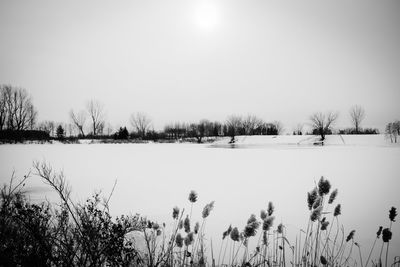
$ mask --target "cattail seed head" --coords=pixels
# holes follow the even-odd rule
[[[231,239],[234,241],[239,241],[240,235],[239,237],[239,232],[237,227],[234,227],[231,232],[230,235]]]
[[[178,207],[174,207],[173,210],[172,215],[173,219],[178,219],[180,210],[179,209]]]
[[[313,221],[313,222],[319,219],[321,215],[322,210],[322,206],[320,206],[318,207],[312,211],[310,217],[311,221]]]
[[[267,218],[263,220],[263,224],[262,229],[265,231],[269,231],[271,228],[273,224],[274,218],[274,216],[271,216],[267,217]]]
[[[184,221],[184,229],[186,233],[189,233],[190,231],[190,220],[188,216],[187,215]]]
[[[328,204],[332,204],[336,198],[338,193],[338,190],[336,189],[332,191],[329,197]]]
[[[323,221],[325,222],[321,222],[321,229],[322,231],[327,229],[327,228],[329,224],[329,222],[327,221]]]
[[[275,209],[275,208],[272,202],[269,202],[268,205],[268,216],[271,216],[273,213]]]
[[[392,233],[389,228],[385,228],[384,230],[383,228],[382,234],[382,238],[383,242],[387,243],[388,242],[390,241],[392,237]]]
[[[227,231],[224,231],[222,235],[222,240],[223,240],[229,235]]]
[[[185,246],[187,246],[191,245],[194,239],[194,237],[193,232],[189,232],[191,233],[188,233],[184,240]]]
[[[183,239],[180,233],[179,232],[176,236],[175,242],[176,240],[176,244],[180,249],[183,245]]]
[[[227,230],[228,234],[230,234],[232,230],[232,226],[230,225]]]
[[[325,257],[321,255],[320,260],[322,265],[326,265],[327,263],[327,261]]]
[[[307,193],[307,201],[309,209],[311,210],[318,195],[317,189],[315,187],[313,190]]]
[[[389,217],[390,221],[395,222],[395,217],[397,216],[397,212],[395,207],[392,207],[389,212]]]
[[[320,196],[318,196],[315,201],[312,207],[314,209],[315,209],[320,206],[322,205],[322,197]]]
[[[197,234],[198,234],[199,228],[200,227],[199,222],[196,222],[194,229],[194,233]]]
[[[152,228],[157,231],[160,227],[158,223],[153,223]]]
[[[346,242],[348,242],[354,238],[355,230],[352,230],[349,234],[346,239]]]
[[[252,223],[257,221],[256,216],[253,214],[252,213],[247,222],[247,224],[252,224]]]
[[[382,232],[383,228],[384,227],[380,226],[376,234],[377,234],[377,238],[379,238]]]
[[[335,207],[334,211],[334,215],[335,217],[341,214],[341,204],[339,204]]]
[[[257,220],[255,215],[253,213],[249,218],[245,227],[244,231],[244,236],[247,237],[255,236],[256,235],[256,231],[259,227],[260,223]]]
[[[188,196],[189,201],[193,203],[197,201],[197,198],[198,196],[196,192],[197,191],[191,190],[189,194],[189,198]]]
[[[277,227],[277,232],[280,234],[284,233],[283,232],[283,225],[281,222]]]
[[[331,186],[329,181],[327,180],[322,176],[321,177],[318,184],[319,195],[322,196],[328,194],[330,190]]]
[[[178,228],[181,229],[183,228],[183,222],[181,219],[178,224]]]
[[[211,202],[205,206],[202,213],[202,217],[204,218],[208,217],[210,213],[214,206],[214,201]]]
[[[261,210],[260,213],[260,217],[263,221],[268,215],[267,212],[265,210]]]

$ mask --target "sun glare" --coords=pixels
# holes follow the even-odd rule
[[[200,28],[204,30],[211,30],[215,28],[218,23],[218,12],[217,7],[212,3],[208,2],[204,2],[199,4],[196,8],[195,15],[195,19],[196,25]]]

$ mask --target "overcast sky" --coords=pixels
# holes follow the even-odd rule
[[[331,1],[253,1],[197,1],[192,0],[172,1],[72,1],[38,0],[32,1],[0,0],[0,83],[24,87],[29,91],[39,112],[39,120],[68,121],[68,111],[83,109],[87,100],[94,98],[105,104],[108,119],[115,127],[128,124],[129,114],[140,111],[150,114],[157,129],[171,121],[193,121],[205,118],[222,121],[230,114],[256,114],[268,121],[281,120],[289,131],[299,122],[306,122],[310,114],[316,111],[340,111],[339,126],[349,126],[348,109],[355,104],[362,105],[366,111],[365,126],[382,128],[388,121],[400,118],[400,1],[335,0]]]

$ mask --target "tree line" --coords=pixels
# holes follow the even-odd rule
[[[56,138],[60,139],[71,138],[101,138],[155,140],[168,140],[191,139],[201,143],[206,139],[224,136],[229,136],[233,143],[237,135],[278,135],[283,134],[284,130],[283,124],[278,121],[268,122],[252,114],[246,116],[234,115],[228,116],[224,122],[214,121],[203,119],[197,122],[174,122],[166,124],[162,130],[156,132],[153,127],[153,121],[146,113],[140,112],[132,113],[128,119],[132,130],[128,131],[127,126],[122,126],[115,130],[106,120],[106,113],[104,105],[100,102],[94,99],[87,101],[86,105],[80,110],[70,110],[69,115],[70,122],[64,123],[59,123],[52,121],[37,121],[38,113],[32,102],[32,98],[25,89],[8,85],[0,85],[0,139],[37,139]],[[333,133],[333,128],[339,116],[337,112],[316,112],[309,117],[308,123],[297,125],[293,130],[292,135],[314,134],[320,136],[321,141],[325,140],[326,136]],[[365,118],[365,111],[363,107],[356,105],[349,110],[349,121],[353,127],[337,130],[338,134],[376,134],[380,132],[376,129],[362,127],[362,123]],[[386,125],[385,133],[392,142],[397,142],[400,126],[399,120]],[[305,132],[304,125],[310,126],[312,132]]]

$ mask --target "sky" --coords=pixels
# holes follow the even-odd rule
[[[39,121],[50,120],[65,122],[69,120],[69,110],[83,110],[88,100],[95,99],[104,104],[108,121],[115,127],[129,125],[129,115],[135,112],[145,112],[151,117],[155,128],[160,129],[167,123],[177,121],[195,121],[205,118],[222,121],[230,114],[255,114],[267,121],[281,120],[288,132],[299,123],[306,123],[313,112],[339,111],[338,127],[350,127],[349,108],[356,104],[363,106],[367,114],[362,126],[383,128],[386,123],[400,118],[400,1],[339,0],[331,1],[286,1],[247,0],[243,1],[193,0],[99,1],[74,1],[38,0],[34,1],[0,0],[0,83],[27,88],[39,113]]]

